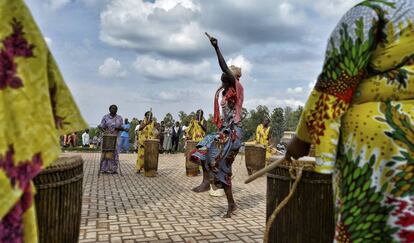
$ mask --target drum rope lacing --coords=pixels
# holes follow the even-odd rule
[[[269,218],[266,224],[266,227],[264,235],[264,243],[268,243],[270,229],[275,219],[279,213],[286,205],[289,201],[295,192],[300,181],[302,177],[302,173],[304,169],[308,169],[312,170],[314,169],[314,165],[309,164],[298,166],[297,167],[298,163],[292,162],[293,166],[289,169],[289,173],[294,182],[291,187],[289,193],[275,209]]]

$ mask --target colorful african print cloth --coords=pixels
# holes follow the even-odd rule
[[[119,155],[120,147],[116,146],[115,150],[110,152],[104,150],[101,154],[101,159],[100,168],[101,172],[113,173],[118,171],[119,159]],[[103,129],[104,134],[116,135],[118,140],[120,139],[119,135],[120,133],[118,129],[123,127],[123,119],[120,115],[111,116],[111,114],[106,114],[102,119],[99,127]],[[116,143],[118,146],[118,142]]]
[[[60,152],[59,136],[82,130],[87,127],[65,83],[40,31],[26,6],[22,0],[0,1],[0,129],[0,242],[38,242],[34,205],[34,193],[35,189],[32,183],[32,179],[59,156]]]
[[[340,242],[414,242],[414,24],[414,2],[410,0],[393,1],[383,0],[372,0],[363,2],[351,9],[341,20],[330,38],[323,69],[305,107],[297,132],[298,137],[305,141],[314,143],[316,151],[317,171],[323,173],[333,173],[333,180],[336,208],[336,218],[337,222],[335,241]]]
[[[265,128],[263,124],[261,124],[257,126],[256,133],[255,142],[264,146],[266,150],[266,159],[270,158],[271,154],[271,151],[269,139],[270,131],[270,127]]]
[[[144,141],[148,139],[155,139],[154,128],[154,123],[155,122],[151,121],[140,132],[139,130],[138,149],[138,155],[136,165],[136,171],[141,171],[144,167],[144,158],[145,150]],[[146,117],[143,122],[144,124],[148,122]]]
[[[205,136],[205,132],[203,129],[201,124],[205,125],[204,124],[207,122],[203,119],[201,122],[196,120],[197,119],[192,119],[189,126],[186,130],[186,137],[190,140],[197,141],[197,142],[201,141],[204,137]]]
[[[219,188],[223,188],[224,185],[231,187],[232,169],[232,164],[239,151],[242,144],[241,139],[243,135],[243,129],[235,121],[240,119],[238,111],[242,110],[244,91],[243,87],[240,82],[236,80],[235,86],[227,89],[223,95],[221,102],[222,110],[221,119],[218,120],[217,108],[219,95],[220,92],[224,91],[223,87],[220,87],[216,92],[214,105],[215,109],[214,122],[219,129],[219,132],[213,133],[206,136],[197,144],[196,149],[191,154],[191,160],[203,166],[206,170],[204,173],[209,173],[209,176],[215,185]]]

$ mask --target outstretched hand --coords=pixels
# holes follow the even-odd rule
[[[209,39],[213,47],[217,47],[218,43],[217,39],[211,36],[206,32],[205,33],[206,35]]]

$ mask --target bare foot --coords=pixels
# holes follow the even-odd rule
[[[209,190],[210,188],[210,187],[209,183],[202,183],[198,186],[191,189],[193,190],[191,191],[199,193],[201,192],[205,192]]]
[[[231,218],[231,214],[237,209],[237,205],[234,203],[229,205],[227,213],[222,217],[224,218]]]

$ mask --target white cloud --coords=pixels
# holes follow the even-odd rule
[[[349,0],[345,1],[341,0],[319,0],[310,2],[307,0],[298,0],[304,4],[303,2],[307,3],[308,7],[312,8],[321,15],[329,18],[333,18],[337,19],[337,18],[342,16],[348,10],[355,5],[361,2],[361,0]]]
[[[300,106],[304,106],[304,102],[302,100],[294,99],[279,99],[275,97],[266,97],[262,98],[257,98],[249,99],[244,102],[244,106],[248,109],[253,109],[260,105],[265,105],[271,110],[272,110],[276,107],[282,107],[289,106],[293,108]]]
[[[202,42],[200,40],[205,37],[202,36],[202,31],[198,23],[194,19],[195,14],[200,11],[200,7],[190,0],[157,0],[154,3],[134,0],[112,0],[105,10],[101,14],[101,26],[100,39],[104,42],[111,45],[119,47],[148,51],[156,50],[163,53],[194,52],[199,52]]]
[[[186,103],[191,100],[195,100],[206,99],[210,98],[211,95],[207,94],[206,93],[199,90],[191,89],[173,89],[175,90],[164,91],[158,92],[160,93],[156,95],[154,100],[163,103],[177,102],[182,103]]]
[[[102,77],[109,78],[122,78],[126,77],[126,71],[124,70],[120,61],[115,59],[111,57],[110,57],[106,59],[105,60],[103,64],[99,66],[99,73]]]
[[[251,71],[253,66],[251,62],[246,58],[242,55],[239,55],[234,58],[230,58],[227,62],[228,66],[233,65],[234,65],[241,68],[242,70],[242,75],[245,76],[249,75]]]
[[[256,0],[231,0],[211,1],[188,0],[26,0],[40,26],[52,43],[57,61],[63,66],[62,71],[69,85],[90,82],[104,89],[92,89],[103,96],[90,102],[90,89],[74,89],[74,95],[81,98],[79,104],[88,120],[99,120],[111,103],[119,104],[121,115],[142,117],[143,113],[152,106],[158,117],[170,111],[174,115],[181,109],[188,113],[202,107],[206,112],[212,112],[214,91],[220,84],[220,70],[214,51],[204,34],[204,30],[217,37],[223,54],[229,65],[234,64],[242,67],[242,82],[245,88],[245,106],[250,109],[258,105],[295,107],[305,103],[307,95],[315,84],[308,84],[315,79],[321,70],[327,39],[339,19],[358,0],[262,0],[259,5]],[[100,77],[117,78],[124,77],[122,84],[105,80]],[[60,10],[59,14],[46,14],[52,7]],[[99,44],[94,30],[99,30],[99,37],[107,46]],[[94,19],[99,11],[100,21],[84,21]],[[164,82],[145,82],[145,80],[156,80]],[[88,58],[88,63],[78,61]],[[62,26],[66,32],[62,37]],[[99,66],[99,77],[96,72]]]
[[[133,64],[134,67],[138,72],[146,77],[151,78],[166,80],[170,80],[174,81],[180,78],[200,79],[211,78],[212,80],[212,76],[210,73],[210,64],[208,61],[204,60],[198,63],[185,63],[172,59],[156,59],[151,56],[147,55],[141,55],[143,56],[138,56]]]
[[[300,100],[292,99],[285,99],[284,102],[284,104],[288,105],[286,106],[296,107],[300,106],[304,106],[304,102]]]
[[[291,26],[297,26],[304,23],[305,22],[307,18],[305,13],[304,13],[303,9],[300,9],[300,6],[297,7],[287,2],[283,2],[279,5],[278,12],[278,16],[280,16],[279,22],[280,21],[281,21],[285,24]]]
[[[288,88],[287,91],[288,94],[301,94],[303,92],[303,88],[301,87],[297,87],[293,88]]]

